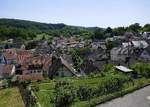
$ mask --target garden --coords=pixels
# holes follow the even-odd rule
[[[56,78],[52,80],[48,80],[44,82],[36,83],[38,82],[33,82],[30,86],[33,91],[37,97],[37,101],[39,102],[42,107],[51,107],[49,106],[56,107],[81,107],[94,106],[96,105],[124,95],[128,93],[132,92],[145,86],[149,84],[150,82],[150,69],[149,64],[146,64],[138,63],[130,67],[139,75],[141,75],[141,77],[137,79],[135,79],[131,76],[127,74],[121,73],[119,72],[114,69],[113,65],[107,65],[103,71],[102,73],[96,74],[92,74],[87,77],[75,78],[77,77],[65,78]]]

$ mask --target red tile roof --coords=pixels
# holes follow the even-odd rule
[[[17,63],[22,64],[24,63],[32,57],[33,57],[33,53],[32,55],[31,51],[27,50],[20,50],[16,51],[16,59]]]
[[[15,59],[16,57],[16,52],[13,50],[6,50],[3,54],[6,59]]]
[[[12,50],[7,50],[3,53],[4,57],[8,60],[9,59],[18,61],[16,62],[20,64],[21,64],[25,62],[25,61],[29,59],[34,55],[30,52],[32,51],[26,50],[16,50],[10,49]]]
[[[5,64],[7,65],[3,65],[2,72],[4,74],[11,74],[12,70],[14,65],[13,65]]]
[[[29,65],[37,65],[35,64],[43,65],[43,69],[44,71],[48,71],[49,67],[49,65],[53,64],[52,63],[52,56],[50,55],[39,55],[35,56],[25,59],[25,61],[23,64],[22,62],[21,69],[23,71],[23,75],[19,75],[17,76],[19,80],[42,80],[43,78],[43,77],[42,73],[36,73],[38,72],[34,73],[30,73],[30,71],[28,69]],[[29,72],[29,74],[25,74],[28,73]]]
[[[39,55],[34,57],[33,57],[29,59],[26,63],[29,65],[30,64],[37,65],[35,64],[43,65],[43,68],[46,72],[48,69],[50,67],[48,66],[52,64],[52,56],[50,55]]]

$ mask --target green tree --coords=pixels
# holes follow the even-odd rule
[[[105,39],[104,32],[104,30],[100,28],[99,28],[94,31],[94,35],[91,37],[94,39]]]
[[[112,29],[113,28],[110,27],[106,28],[105,33],[112,33]]]
[[[70,54],[72,55],[72,60],[73,58],[75,68],[78,70],[79,70],[81,66],[84,62],[86,58],[86,54],[90,52],[91,51],[90,48],[86,47],[88,48],[82,48],[74,49],[70,50]]]
[[[58,107],[69,107],[74,101],[76,97],[76,91],[72,85],[70,85],[72,84],[66,81],[57,81],[55,85],[54,98],[53,96],[52,102],[54,102],[55,106]]]
[[[149,32],[150,30],[150,24],[145,24],[143,28],[142,29],[143,32]]]
[[[141,27],[139,23],[137,23],[130,25],[127,29],[127,31],[131,32],[136,33],[136,34],[140,32]]]
[[[117,27],[119,28],[115,28],[113,29],[114,35],[119,36],[120,35],[124,35],[125,31],[126,33],[126,28],[124,27]]]

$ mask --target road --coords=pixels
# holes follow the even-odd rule
[[[150,96],[150,86],[146,86],[148,87],[145,87],[142,89],[136,91],[130,94],[128,94],[122,97],[114,99],[110,101],[103,104],[101,104],[95,107],[150,107],[146,98],[148,97],[146,96]]]

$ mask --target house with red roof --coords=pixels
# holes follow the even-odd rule
[[[15,73],[15,66],[10,64],[0,64],[0,79],[8,78],[14,75]]]
[[[48,73],[50,65],[51,67],[52,61],[52,56],[47,54],[45,56],[45,54],[43,55],[36,55],[24,60],[22,63],[18,64],[17,68],[16,66],[16,71],[17,79],[20,80],[43,80],[43,73],[49,74]]]

